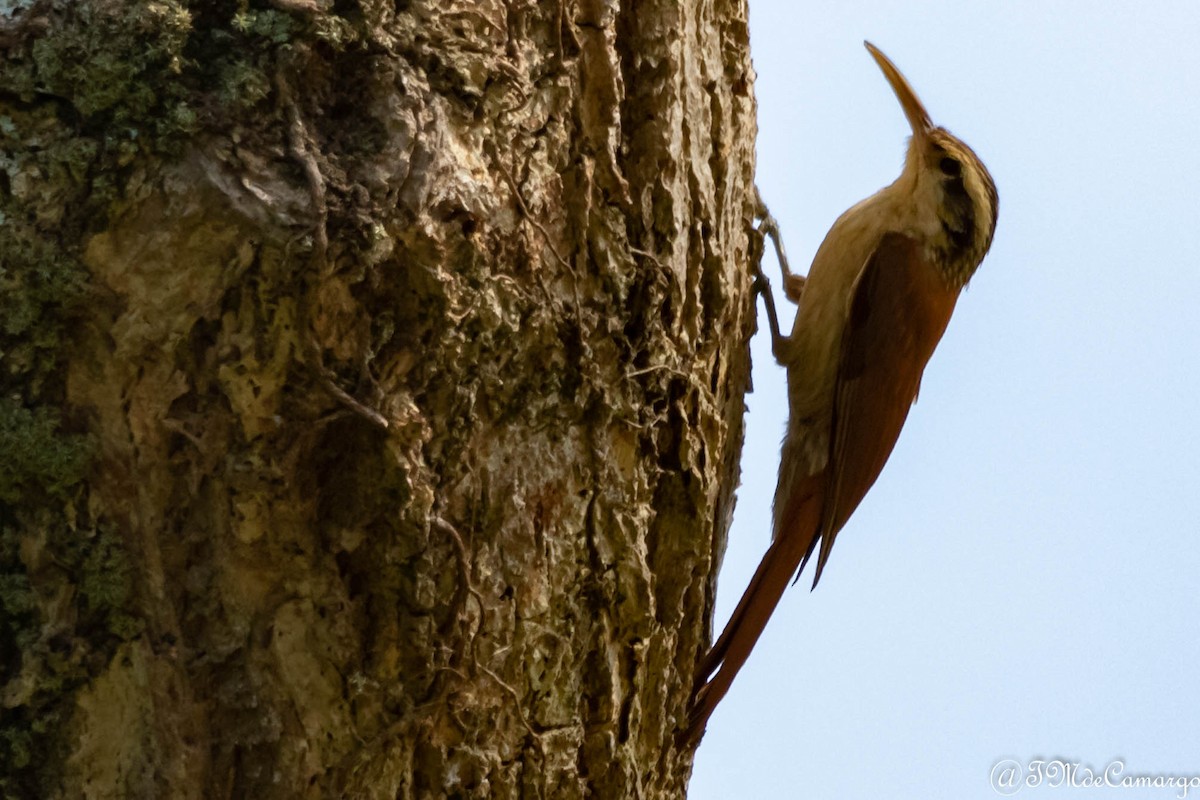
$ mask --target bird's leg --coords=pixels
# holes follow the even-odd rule
[[[794,303],[798,304],[801,298],[806,278],[792,273],[783,244],[777,220],[772,215],[756,189],[756,216],[759,220],[758,232],[772,241],[783,278],[785,296]]]
[[[790,339],[781,333],[772,291],[768,280],[762,272],[760,265],[755,264],[755,282],[752,290],[763,297],[767,314],[772,343],[772,352],[777,360],[783,363],[790,344]]]
[[[768,318],[772,342],[772,352],[778,362],[787,365],[791,339],[781,333],[777,312],[770,284],[761,268],[762,250],[761,237],[752,258],[755,280],[753,291],[763,297]],[[757,230],[760,236],[768,237],[772,240],[783,275],[785,294],[793,303],[798,303],[803,289],[805,279],[791,273],[780,235],[777,222],[770,213],[756,188],[757,217],[760,221]]]

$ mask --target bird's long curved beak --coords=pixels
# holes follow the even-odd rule
[[[870,42],[865,41],[864,44],[883,72],[897,97],[912,128],[914,136],[923,140],[933,127],[931,120],[923,105],[908,82],[892,61]]]

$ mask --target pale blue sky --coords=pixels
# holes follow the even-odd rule
[[[759,115],[759,186],[781,225],[794,267],[802,271],[837,214],[895,178],[902,162],[908,126],[888,86],[861,43],[868,38],[896,61],[935,119],[973,147],[995,177],[1001,200],[999,225],[991,253],[965,294],[923,381],[921,397],[881,478],[839,538],[818,590],[809,594],[805,580],[788,591],[753,655],[709,725],[691,783],[691,800],[747,798],[995,798],[987,776],[998,759],[1062,758],[1102,768],[1119,757],[1130,772],[1200,775],[1200,262],[1200,2],[844,2],[821,4],[749,0]],[[754,345],[755,368],[741,489],[718,595],[717,626],[722,626],[768,544],[770,506],[786,409],[783,372],[771,360],[764,322]],[[1016,797],[1131,800],[1178,797],[1178,789],[1083,788],[1024,788]]]

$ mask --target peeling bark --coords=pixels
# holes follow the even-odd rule
[[[37,352],[44,369],[8,368],[0,386],[20,401],[14,431],[53,410],[43,445],[87,448],[82,468],[31,466],[0,487],[0,602],[18,610],[0,636],[20,652],[0,659],[0,790],[64,797],[682,797],[692,754],[676,747],[696,659],[708,642],[713,576],[732,510],[749,368],[754,112],[744,2],[426,2],[281,4],[262,12],[205,3],[39,1],[4,22],[4,214],[20,241],[57,249],[85,287],[53,307],[62,341]],[[130,85],[113,99],[69,77],[68,62],[83,52],[88,76],[103,66]],[[25,303],[34,271],[5,248],[4,263]],[[117,588],[88,593],[89,568]]]

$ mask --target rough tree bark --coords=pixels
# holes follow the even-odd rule
[[[8,797],[682,797],[692,756],[676,746],[695,660],[708,641],[713,575],[732,508],[748,374],[754,113],[745,0],[531,1],[469,0],[9,0],[0,10],[0,598],[0,795]]]

